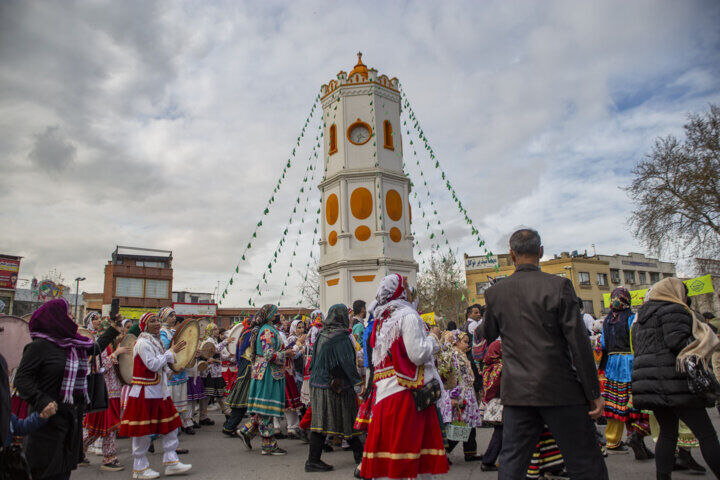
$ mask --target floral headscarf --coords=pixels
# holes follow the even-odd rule
[[[170,307],[164,307],[159,310],[159,311],[157,315],[159,320],[163,323],[165,323],[168,318],[173,314],[176,313],[174,309]]]
[[[146,313],[142,315],[139,321],[139,327],[141,331],[142,332],[146,332],[147,326],[147,324],[151,318],[156,317],[156,314],[152,312],[146,312]]]

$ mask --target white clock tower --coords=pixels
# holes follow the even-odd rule
[[[325,313],[334,303],[343,303],[349,306],[358,298],[369,303],[374,299],[379,282],[386,275],[394,273],[407,277],[411,285],[415,285],[418,266],[413,257],[413,239],[410,228],[411,214],[409,202],[410,182],[403,172],[403,166],[400,115],[402,106],[398,80],[369,69],[362,63],[362,54],[358,52],[358,63],[348,75],[341,70],[336,77],[321,88],[323,112],[325,177],[319,186],[322,193],[322,237],[320,241],[320,306]]]

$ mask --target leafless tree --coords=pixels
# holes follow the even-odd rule
[[[720,106],[711,104],[708,112],[688,115],[688,122],[684,125],[685,139],[681,141],[671,135],[657,138],[650,154],[633,169],[634,178],[627,190],[637,207],[629,220],[635,236],[644,242],[649,249],[657,254],[677,247],[687,255],[717,258],[720,252]]]
[[[313,308],[319,308],[320,286],[319,263],[319,259],[313,259],[307,266],[306,270],[303,272],[298,272],[301,277],[300,292],[302,302],[307,306]]]
[[[448,320],[454,320],[460,325],[464,319],[465,310],[468,305],[468,294],[463,274],[460,265],[452,254],[448,252],[447,254],[437,253],[432,254],[426,262],[427,268],[418,275],[418,282],[419,312],[424,313],[432,312],[443,317],[441,328],[446,326]]]

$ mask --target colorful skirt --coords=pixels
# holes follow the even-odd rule
[[[188,401],[198,401],[206,398],[206,394],[205,389],[203,383],[203,379],[200,377],[189,377],[187,385],[188,394],[187,392]]]
[[[560,450],[549,429],[545,426],[531,458],[531,461],[526,476],[527,479],[538,479],[547,472],[558,473],[564,469],[564,461]]]
[[[89,436],[100,437],[105,437],[112,432],[119,430],[121,418],[120,403],[120,398],[110,398],[108,401],[108,408],[103,411],[95,412],[86,414],[83,423],[83,427],[88,431]]]
[[[294,378],[292,374],[291,374],[286,371],[285,374],[285,388],[286,408],[291,409],[297,409],[301,408],[303,404],[300,400],[300,394],[297,388],[297,385]]]
[[[637,409],[633,408],[631,401],[631,382],[619,382],[607,379],[604,386],[602,396],[605,400],[604,416],[608,418],[613,418],[622,422],[634,420],[648,421],[648,416]]]
[[[368,435],[365,445],[361,467],[362,477],[367,478],[387,477],[392,478],[414,478],[421,474],[440,475],[448,472],[449,464],[444,448],[440,424],[436,408],[428,408],[417,412],[411,391],[405,390],[379,401],[372,409],[372,419],[368,429]]]
[[[237,378],[225,401],[228,407],[233,408],[247,408],[251,378],[251,364],[245,360],[245,364],[239,364]]]
[[[237,373],[236,369],[228,368],[221,373],[226,385],[225,388],[225,394],[227,396],[232,389],[236,381],[237,377]]]
[[[129,397],[126,410],[123,415],[120,427],[119,435],[125,437],[138,437],[156,434],[163,435],[173,431],[182,426],[182,422],[177,411],[174,406],[171,398],[169,397],[162,399],[146,399],[144,395],[144,388],[138,397]]]
[[[206,397],[224,397],[225,393],[225,381],[222,376],[218,377],[212,377],[208,376],[202,378],[202,382],[204,387]]]
[[[283,417],[285,410],[285,378],[278,379],[274,379],[271,374],[269,365],[261,380],[252,379],[250,385],[250,390],[248,398],[248,413],[266,416]]]

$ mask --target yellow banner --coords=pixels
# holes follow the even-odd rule
[[[421,314],[421,317],[426,324],[430,326],[434,326],[436,325],[435,314],[434,312],[429,312],[431,313]]]
[[[144,313],[149,312],[157,313],[160,310],[156,308],[146,308],[124,307],[120,307],[118,312],[122,315],[123,319],[139,320]]]
[[[709,293],[713,293],[714,289],[711,278],[711,274],[695,278],[684,281],[684,282],[688,289],[688,296],[694,296]],[[632,306],[638,306],[644,304],[644,299],[648,289],[630,291],[632,302]],[[610,293],[603,294],[604,306],[609,309],[610,305]]]

